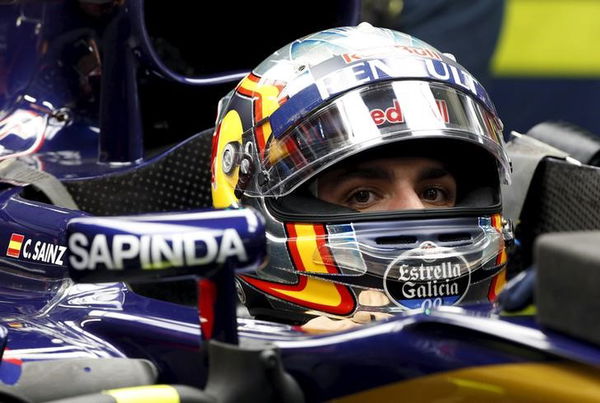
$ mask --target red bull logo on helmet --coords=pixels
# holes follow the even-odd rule
[[[402,109],[398,100],[394,99],[391,106],[385,109],[377,108],[370,110],[369,112],[373,121],[378,127],[386,124],[404,123],[405,121]],[[447,105],[445,101],[437,99],[435,100],[439,113],[438,118],[445,123],[450,123],[449,114]]]

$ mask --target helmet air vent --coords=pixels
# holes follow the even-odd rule
[[[448,233],[440,234],[437,239],[441,242],[450,242],[471,241],[473,236],[469,233],[463,232],[459,232],[461,233]]]
[[[375,239],[376,243],[380,245],[386,245],[409,244],[413,244],[417,242],[417,237],[408,235],[402,235],[398,236],[389,236],[379,237]]]

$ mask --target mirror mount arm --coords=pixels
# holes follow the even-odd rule
[[[182,84],[200,86],[213,85],[237,82],[247,75],[250,71],[229,71],[216,74],[193,77],[189,77],[178,74],[172,70],[163,63],[153,47],[151,39],[146,28],[144,13],[144,0],[130,0],[128,3],[128,13],[133,35],[136,39],[136,43],[139,48],[140,57],[145,65],[156,74],[168,79]]]
[[[133,163],[139,161],[143,158],[143,132],[137,78],[139,66],[131,45],[131,28],[129,24],[126,7],[120,7],[116,14],[107,27],[102,40],[103,45],[102,80],[100,98],[100,116],[99,161],[105,163]]]
[[[238,345],[236,302],[236,295],[234,273],[234,266],[230,261],[219,270],[215,272],[212,276],[204,278],[197,278],[198,304],[198,310],[202,341],[214,340],[233,345]]]

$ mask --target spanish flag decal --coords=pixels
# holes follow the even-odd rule
[[[263,292],[309,309],[313,309],[336,315],[349,315],[356,309],[356,301],[352,292],[345,286],[320,279],[310,276],[310,273],[324,273],[337,274],[341,272],[335,265],[325,262],[333,262],[330,252],[326,244],[327,233],[324,225],[316,224],[286,224],[286,230],[288,234],[288,249],[292,261],[296,268],[297,272],[305,272],[309,275],[298,274],[298,281],[294,284],[286,284],[271,282],[247,276],[242,276],[245,281]]]
[[[495,302],[499,293],[501,292],[504,287],[506,283],[506,270],[503,270],[499,273],[492,279],[488,293],[488,300],[491,302]],[[507,261],[507,257],[506,248],[503,246],[496,257],[496,266],[501,266],[506,265]],[[502,218],[500,214],[496,214],[492,216],[492,226],[498,231],[502,234]]]
[[[492,279],[489,290],[488,295],[488,300],[491,302],[495,302],[497,298],[499,293],[501,292],[504,287],[506,283],[506,270],[504,270],[498,274]]]
[[[24,238],[24,236],[20,234],[13,233],[11,236],[7,250],[6,255],[10,257],[18,258],[20,257],[20,253]]]

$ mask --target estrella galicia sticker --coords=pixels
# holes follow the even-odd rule
[[[402,254],[389,265],[384,275],[384,288],[387,295],[395,304],[406,309],[429,308],[433,306],[448,305],[454,305],[461,301],[469,287],[471,279],[471,272],[470,265],[464,257],[455,253],[452,248],[439,247],[434,242],[425,242],[418,247]]]

